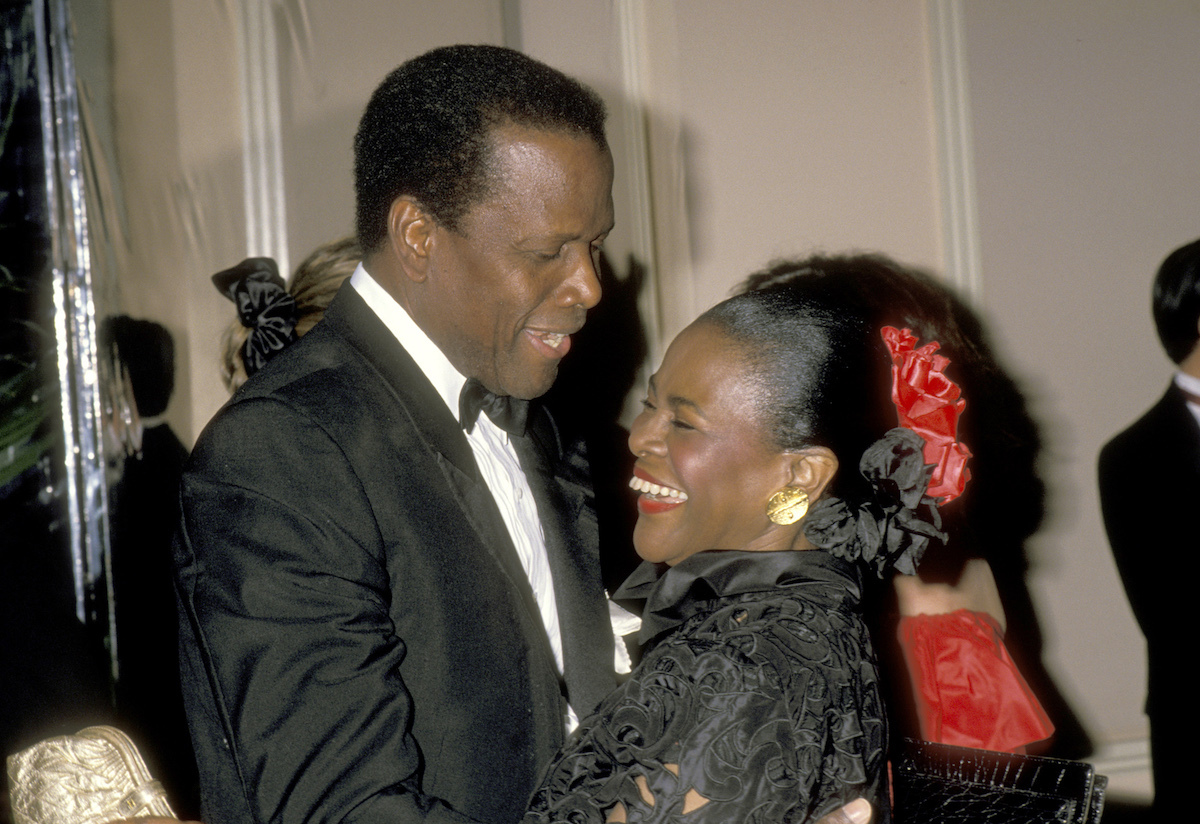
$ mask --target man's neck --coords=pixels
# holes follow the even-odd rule
[[[412,314],[407,297],[403,289],[404,281],[402,273],[396,263],[380,252],[366,254],[362,261],[363,268],[387,295],[408,312]]]
[[[365,264],[350,277],[350,283],[368,306],[396,338],[446,403],[449,410],[457,420],[459,397],[465,378],[457,371],[434,341],[430,338],[400,302],[396,300],[372,275]]]

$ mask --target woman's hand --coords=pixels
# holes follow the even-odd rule
[[[869,824],[872,816],[872,809],[870,803],[864,798],[858,798],[838,810],[828,814],[815,823],[818,824]]]

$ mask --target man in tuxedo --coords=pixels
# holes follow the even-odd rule
[[[597,557],[596,525],[585,461],[560,445],[553,420],[534,400],[548,390],[588,310],[599,301],[598,252],[613,223],[613,165],[604,130],[605,108],[592,89],[508,48],[456,46],[433,50],[398,67],[373,93],[355,137],[356,225],[365,258],[315,328],[257,372],[204,429],[183,477],[180,537],[175,552],[185,698],[200,770],[205,822],[358,821],[513,822],[569,727],[614,686],[614,642]]]
[[[1200,567],[1194,515],[1200,500],[1200,244],[1199,239],[1174,251],[1162,263],[1153,286],[1153,314],[1160,341],[1178,369],[1162,398],[1137,421],[1106,444],[1099,456],[1099,485],[1104,522],[1125,591],[1147,643],[1149,673],[1146,706],[1150,727],[1156,813],[1182,821],[1194,805],[1189,803],[1190,767],[1200,732],[1194,709],[1190,624],[1195,618],[1189,607]]]

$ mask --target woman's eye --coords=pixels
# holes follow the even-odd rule
[[[644,410],[649,411],[654,411],[656,408],[652,402],[648,398],[644,398],[641,400],[641,404]]]

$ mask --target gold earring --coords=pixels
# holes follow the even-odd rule
[[[792,487],[785,487],[771,496],[767,505],[767,516],[771,522],[780,525],[790,525],[804,517],[808,511],[809,501],[807,492],[803,489]]]

